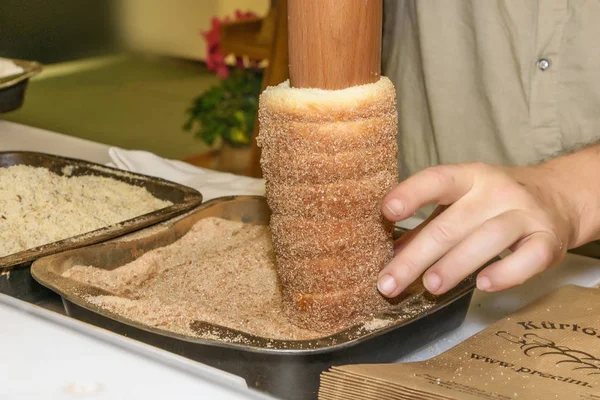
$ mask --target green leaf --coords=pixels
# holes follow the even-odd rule
[[[258,109],[258,98],[260,93],[262,77],[262,71],[236,69],[231,72],[228,78],[220,81],[217,85],[213,86],[192,101],[192,105],[186,112],[188,119],[183,126],[183,130],[190,131],[197,127],[193,135],[211,146],[219,137],[235,146],[248,145],[251,141],[252,132]]]

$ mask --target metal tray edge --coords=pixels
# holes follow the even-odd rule
[[[13,62],[24,69],[24,72],[20,74],[3,78],[0,78],[0,90],[6,89],[32,77],[40,73],[43,69],[42,65],[35,61],[31,61],[15,59],[3,58]]]

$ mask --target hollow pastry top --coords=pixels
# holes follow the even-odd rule
[[[261,107],[259,111],[265,117],[291,121],[314,122],[349,121],[370,118],[396,112],[396,94],[392,82],[386,77],[381,76],[378,82],[337,90],[327,90],[312,88],[291,88],[288,80],[276,86],[267,87],[260,96]]]

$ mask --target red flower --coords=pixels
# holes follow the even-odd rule
[[[253,19],[257,18],[257,15],[251,11],[243,12],[238,9],[238,10],[235,11],[235,16],[236,20],[242,20]]]
[[[211,28],[207,31],[201,33],[205,39],[209,50],[212,46],[218,46],[220,42],[220,27],[221,23],[217,17],[213,17],[211,21]]]
[[[201,33],[205,40],[207,48],[206,55],[206,64],[208,69],[215,72],[219,77],[224,79],[228,77],[229,73],[229,69],[225,61],[226,56],[222,51],[220,43],[221,41],[221,35],[220,30],[222,22],[229,22],[231,18],[225,17],[220,20],[216,17],[211,18],[211,28],[207,31]],[[239,10],[235,10],[235,20],[242,20],[253,19],[257,17],[253,12],[242,12]],[[244,66],[243,60],[239,57],[237,57],[237,66]]]
[[[222,78],[227,78],[229,70],[225,62],[225,55],[222,53],[220,44],[221,38],[220,32],[221,22],[217,17],[213,17],[211,21],[211,28],[207,31],[201,33],[206,42],[206,62],[207,68],[211,71],[215,71],[218,76]]]

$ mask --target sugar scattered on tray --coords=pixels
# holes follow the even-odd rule
[[[194,328],[194,323],[199,321],[270,339],[300,340],[326,336],[329,332],[318,332],[300,328],[288,322],[283,310],[280,289],[274,262],[274,256],[269,227],[215,218],[205,218],[196,223],[189,232],[172,244],[149,252],[130,263],[110,271],[89,266],[76,266],[64,272],[64,276],[104,290],[108,294],[87,298],[90,302],[109,311],[146,325],[190,336],[212,338],[219,336],[223,339],[221,332]],[[228,341],[243,341],[243,336],[235,335],[229,336]]]
[[[98,176],[71,176],[73,168],[63,168],[64,177],[56,174],[45,168],[18,165],[0,169],[0,257],[5,256],[103,228],[171,205],[171,202],[161,200],[156,198],[144,188],[135,186],[110,178]]]
[[[381,329],[386,327],[395,322],[395,320],[387,319],[374,318],[370,320],[363,323],[362,328],[366,331],[373,331]]]
[[[106,294],[98,296],[88,296],[87,301],[108,311],[145,325],[189,336],[243,343],[248,340],[242,335],[211,329],[215,325],[263,338],[285,340],[307,340],[326,336],[335,332],[316,331],[300,328],[290,323],[284,313],[280,288],[277,276],[269,227],[249,224],[217,218],[205,218],[196,223],[188,233],[170,245],[150,251],[132,262],[110,271],[90,266],[75,266],[64,272],[64,276],[104,290]],[[197,322],[205,322],[206,329],[199,328]]]
[[[289,321],[283,308],[282,296],[275,266],[274,252],[269,227],[211,217],[198,220],[187,233],[170,245],[152,250],[129,263],[111,270],[89,266],[75,266],[65,271],[63,276],[85,284],[87,294],[78,294],[88,302],[108,312],[146,326],[187,336],[241,344],[252,344],[256,337],[275,340],[308,340],[322,338],[337,333],[333,331],[319,331],[300,328]],[[405,300],[398,303],[389,316],[368,318],[358,324],[348,338],[354,338],[412,318],[432,308],[437,302],[424,295],[422,285],[411,285]],[[89,286],[102,290],[104,294],[98,295],[96,290],[90,296]],[[267,339],[260,346],[273,347]],[[275,347],[286,348],[284,342]],[[336,344],[335,336],[330,340]]]

